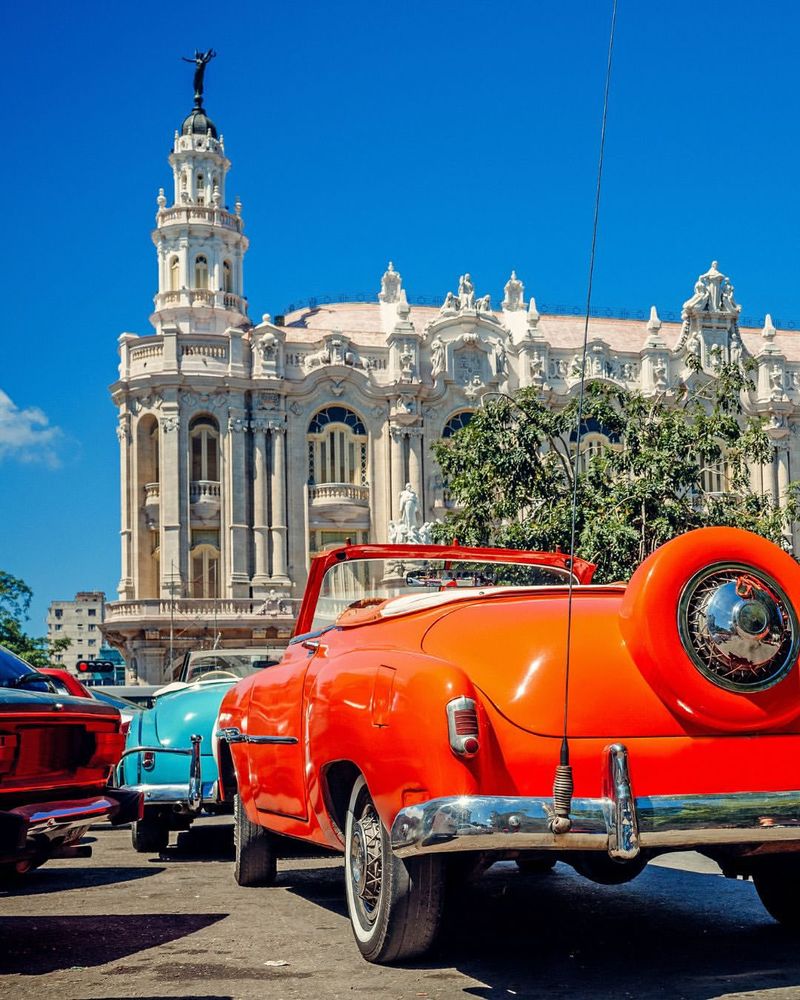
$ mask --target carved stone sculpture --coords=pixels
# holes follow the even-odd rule
[[[470,274],[466,272],[459,280],[458,294],[459,304],[461,309],[475,309],[475,297],[474,286],[471,280]]]
[[[511,312],[516,311],[524,307],[523,297],[524,291],[524,284],[516,277],[516,273],[513,269],[509,280],[504,287],[504,298],[502,302],[502,308],[506,311]]]
[[[382,277],[381,282],[381,290],[378,296],[380,302],[388,304],[397,302],[399,299],[399,295],[401,287],[401,277],[399,273],[395,271],[393,264],[390,260],[386,271]]]
[[[443,342],[439,338],[435,338],[431,345],[431,379],[435,382],[439,375],[443,373],[445,369],[445,350]]]

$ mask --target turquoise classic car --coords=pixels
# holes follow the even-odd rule
[[[230,805],[220,801],[218,793],[218,766],[211,750],[216,742],[212,737],[220,704],[227,690],[239,680],[278,661],[283,650],[251,648],[243,649],[197,651],[187,655],[179,679],[155,692],[153,707],[141,713],[132,721],[118,773],[118,783],[125,788],[142,792],[144,797],[144,816],[132,824],[132,843],[135,850],[144,853],[158,853],[168,847],[170,831],[187,830],[200,815],[231,812]]]

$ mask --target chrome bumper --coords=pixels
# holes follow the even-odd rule
[[[130,789],[106,789],[103,793],[87,798],[31,804],[0,812],[0,862],[24,858],[31,853],[41,853],[57,857],[57,850],[50,850],[52,842],[74,843],[94,822],[109,820],[114,825],[130,822],[141,817],[142,797],[138,791]]]
[[[143,794],[145,806],[159,804],[187,805],[192,798],[193,792],[189,784],[152,784],[143,783],[135,785],[125,785],[126,789],[138,791]],[[215,802],[217,798],[217,781],[201,783],[199,810],[204,802]]]
[[[178,748],[158,746],[136,746],[124,751],[114,773],[117,780],[121,763],[128,756],[145,752],[190,756],[188,785],[151,785],[146,783],[121,786],[126,789],[144,793],[146,803],[162,802],[182,805],[189,812],[199,812],[205,797],[204,792],[209,785],[204,786],[202,782],[200,746],[203,738],[199,735],[191,735],[191,748]],[[164,796],[160,794],[163,790]]]
[[[632,797],[627,768],[627,753],[622,745],[608,747],[607,777],[602,798],[573,798],[570,814],[571,828],[568,833],[554,834],[548,826],[554,811],[552,798],[471,796],[440,798],[400,810],[391,827],[391,845],[399,857],[435,852],[531,850],[574,851],[607,851],[613,858],[631,860],[643,849],[688,849],[716,845],[773,844],[800,840],[800,791]]]

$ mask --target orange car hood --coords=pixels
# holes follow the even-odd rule
[[[559,736],[563,725],[567,622],[567,591],[544,593],[520,595],[454,606],[445,610],[428,629],[422,640],[423,651],[453,662],[466,671],[477,688],[510,721],[527,730],[544,735]],[[619,629],[618,609],[625,589],[619,586],[599,587],[576,587],[573,600],[570,681],[569,730],[572,736],[608,736],[619,739],[629,736],[682,734],[684,729],[649,685],[632,660]]]

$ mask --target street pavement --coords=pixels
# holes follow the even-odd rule
[[[52,862],[32,874],[14,893],[0,893],[0,998],[50,997],[67,1000],[177,997],[220,1000],[247,998],[334,998],[364,995],[382,998],[690,998],[800,998],[800,942],[767,917],[750,883],[723,879],[714,865],[694,854],[677,855],[650,866],[635,882],[615,887],[594,886],[560,864],[549,876],[522,876],[510,862],[500,865],[450,898],[443,934],[434,952],[423,961],[399,967],[370,966],[359,957],[345,912],[342,864],[334,857],[293,859],[280,862],[277,886],[267,889],[241,889],[233,881],[231,825],[218,820],[199,823],[161,856],[137,855],[130,848],[129,830],[93,829],[93,859]]]

